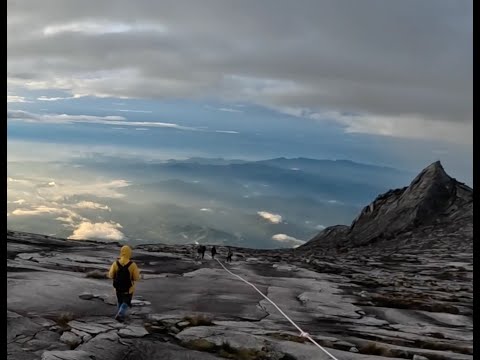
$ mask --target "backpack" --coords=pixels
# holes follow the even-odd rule
[[[128,292],[131,286],[132,286],[131,275],[129,270],[129,266],[133,263],[130,261],[126,264],[123,267],[118,260],[117,263],[116,261],[118,267],[113,283],[114,288],[119,292],[123,292],[124,293]]]

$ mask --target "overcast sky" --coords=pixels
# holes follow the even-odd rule
[[[135,157],[139,167],[153,159],[219,157],[253,160],[280,157],[304,157],[322,159],[346,159],[369,164],[386,165],[415,174],[435,160],[441,160],[447,172],[461,181],[472,184],[473,120],[473,93],[472,0],[212,0],[82,0],[8,0],[7,5],[7,66],[8,226],[41,233],[73,230],[65,236],[81,237],[96,236],[118,239],[137,230],[134,226],[123,229],[136,214],[148,224],[159,224],[155,196],[149,197],[145,208],[117,213],[131,207],[115,203],[130,186],[128,170],[103,169],[108,176],[93,168],[88,173],[71,158],[107,155],[123,164],[126,157]],[[268,201],[248,216],[275,224],[281,221],[285,209],[268,208]],[[300,241],[278,231],[268,241]],[[205,217],[212,207],[209,201],[197,209]],[[220,213],[211,212],[217,224]],[[377,179],[356,179],[366,183]]]
[[[413,0],[391,1],[375,0],[227,1],[138,0],[34,1],[17,0],[8,2],[8,59],[7,82],[10,102],[22,101],[25,89],[65,90],[72,96],[89,96],[166,99],[173,98],[209,98],[256,103],[295,115],[314,119],[333,118],[349,131],[388,135],[435,138],[467,144],[472,142],[472,1]]]

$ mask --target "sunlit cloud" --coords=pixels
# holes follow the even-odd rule
[[[80,240],[107,240],[118,241],[123,240],[126,236],[118,229],[123,227],[119,224],[111,223],[107,222],[99,223],[94,223],[86,221],[79,224],[77,228],[74,230],[72,235],[68,237],[69,239]]]
[[[95,202],[89,201],[82,201],[77,203],[73,206],[76,208],[83,209],[102,210],[111,211],[111,209],[109,206],[100,204]]]
[[[274,224],[278,224],[282,222],[282,216],[278,214],[274,214],[266,211],[258,211],[257,214],[264,219]]]
[[[284,234],[276,234],[272,236],[272,240],[273,240],[290,245],[292,247],[296,247],[301,245],[305,243],[305,241],[301,240],[291,236]]]
[[[72,224],[81,221],[88,220],[71,210],[64,207],[55,207],[43,205],[39,205],[28,209],[24,208],[19,208],[12,211],[11,215],[16,217],[21,216],[35,216],[54,215],[58,217],[54,218],[59,221],[64,222],[68,224]]]

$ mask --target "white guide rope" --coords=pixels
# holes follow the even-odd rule
[[[315,341],[309,334],[305,332],[287,315],[271,300],[265,295],[253,284],[244,279],[240,276],[233,273],[229,270],[217,259],[215,259],[222,267],[226,271],[230,274],[238,279],[254,288],[258,293],[275,307],[300,333],[300,336],[306,338],[334,360],[339,360],[335,357]]]

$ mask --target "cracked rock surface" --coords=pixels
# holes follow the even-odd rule
[[[8,255],[7,348],[9,359],[181,359],[248,358],[255,359],[329,359],[324,353],[301,337],[273,306],[247,285],[233,278],[214,261],[207,259],[201,262],[194,260],[194,249],[188,246],[142,246],[135,249],[134,257],[144,274],[173,273],[177,264],[183,270],[174,276],[153,276],[144,278],[138,284],[134,305],[125,324],[113,320],[116,308],[111,281],[91,272],[100,269],[103,275],[118,252],[119,245],[54,239],[32,234],[7,232]],[[254,283],[319,343],[340,359],[411,359],[415,356],[436,359],[473,359],[473,342],[471,260],[466,254],[450,259],[451,267],[434,257],[427,261],[413,261],[414,257],[384,260],[381,256],[371,256],[360,261],[354,257],[311,259],[300,258],[292,252],[242,249],[248,261],[238,260],[227,266],[235,273]],[[226,255],[226,249],[219,247],[220,260]]]

